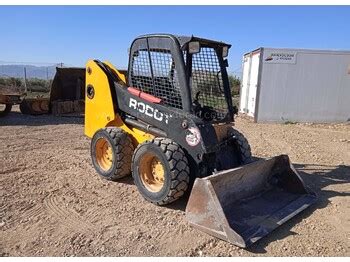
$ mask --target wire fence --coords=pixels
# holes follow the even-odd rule
[[[49,92],[51,85],[53,79],[56,73],[56,67],[66,67],[67,65],[63,63],[42,63],[24,62],[2,61],[0,59],[0,89],[6,89],[18,92]]]
[[[28,93],[49,93],[53,79],[56,73],[56,68],[70,67],[74,67],[74,65],[68,64],[61,62],[52,63],[42,62],[27,62],[5,61],[0,60],[0,90],[9,90],[17,92]],[[232,90],[232,95],[238,95],[242,74],[242,67],[231,70],[228,67],[228,73],[230,77],[230,83]]]

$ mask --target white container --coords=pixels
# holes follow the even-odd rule
[[[291,49],[259,48],[243,56],[243,73],[240,94],[240,112],[248,115],[254,118],[255,122],[343,122],[350,121],[350,51],[307,50],[301,49]]]

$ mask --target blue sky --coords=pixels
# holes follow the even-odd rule
[[[0,61],[39,62],[62,62],[70,65],[83,66],[88,59],[93,58],[110,61],[120,68],[127,66],[127,50],[133,38],[140,34],[153,33],[193,34],[199,36],[224,41],[232,44],[229,59],[229,71],[239,71],[242,55],[246,52],[261,46],[326,49],[350,49],[350,6],[344,7],[320,7],[308,6],[304,7],[244,6],[150,6],[108,6],[104,7],[96,6],[85,7],[81,6],[52,6],[10,7],[0,6]]]

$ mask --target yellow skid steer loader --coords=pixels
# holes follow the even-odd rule
[[[182,197],[187,190],[192,190],[186,208],[186,217],[192,225],[207,233],[242,247],[247,247],[313,203],[316,198],[315,194],[308,190],[286,156],[282,155],[270,159],[253,162],[250,147],[246,138],[234,128],[234,116],[238,109],[233,105],[226,67],[228,66],[227,58],[230,45],[225,43],[191,36],[183,37],[166,34],[153,34],[137,37],[133,42],[130,49],[128,70],[124,73],[116,69],[110,63],[93,60],[88,61],[86,68],[85,134],[91,139],[91,155],[93,164],[98,174],[109,180],[116,180],[131,174],[140,193],[146,200],[158,205],[166,205]]]

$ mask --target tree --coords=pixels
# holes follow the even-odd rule
[[[241,80],[237,77],[233,75],[229,75],[228,77],[231,90],[232,97],[233,96],[239,95],[240,86],[241,84]]]

